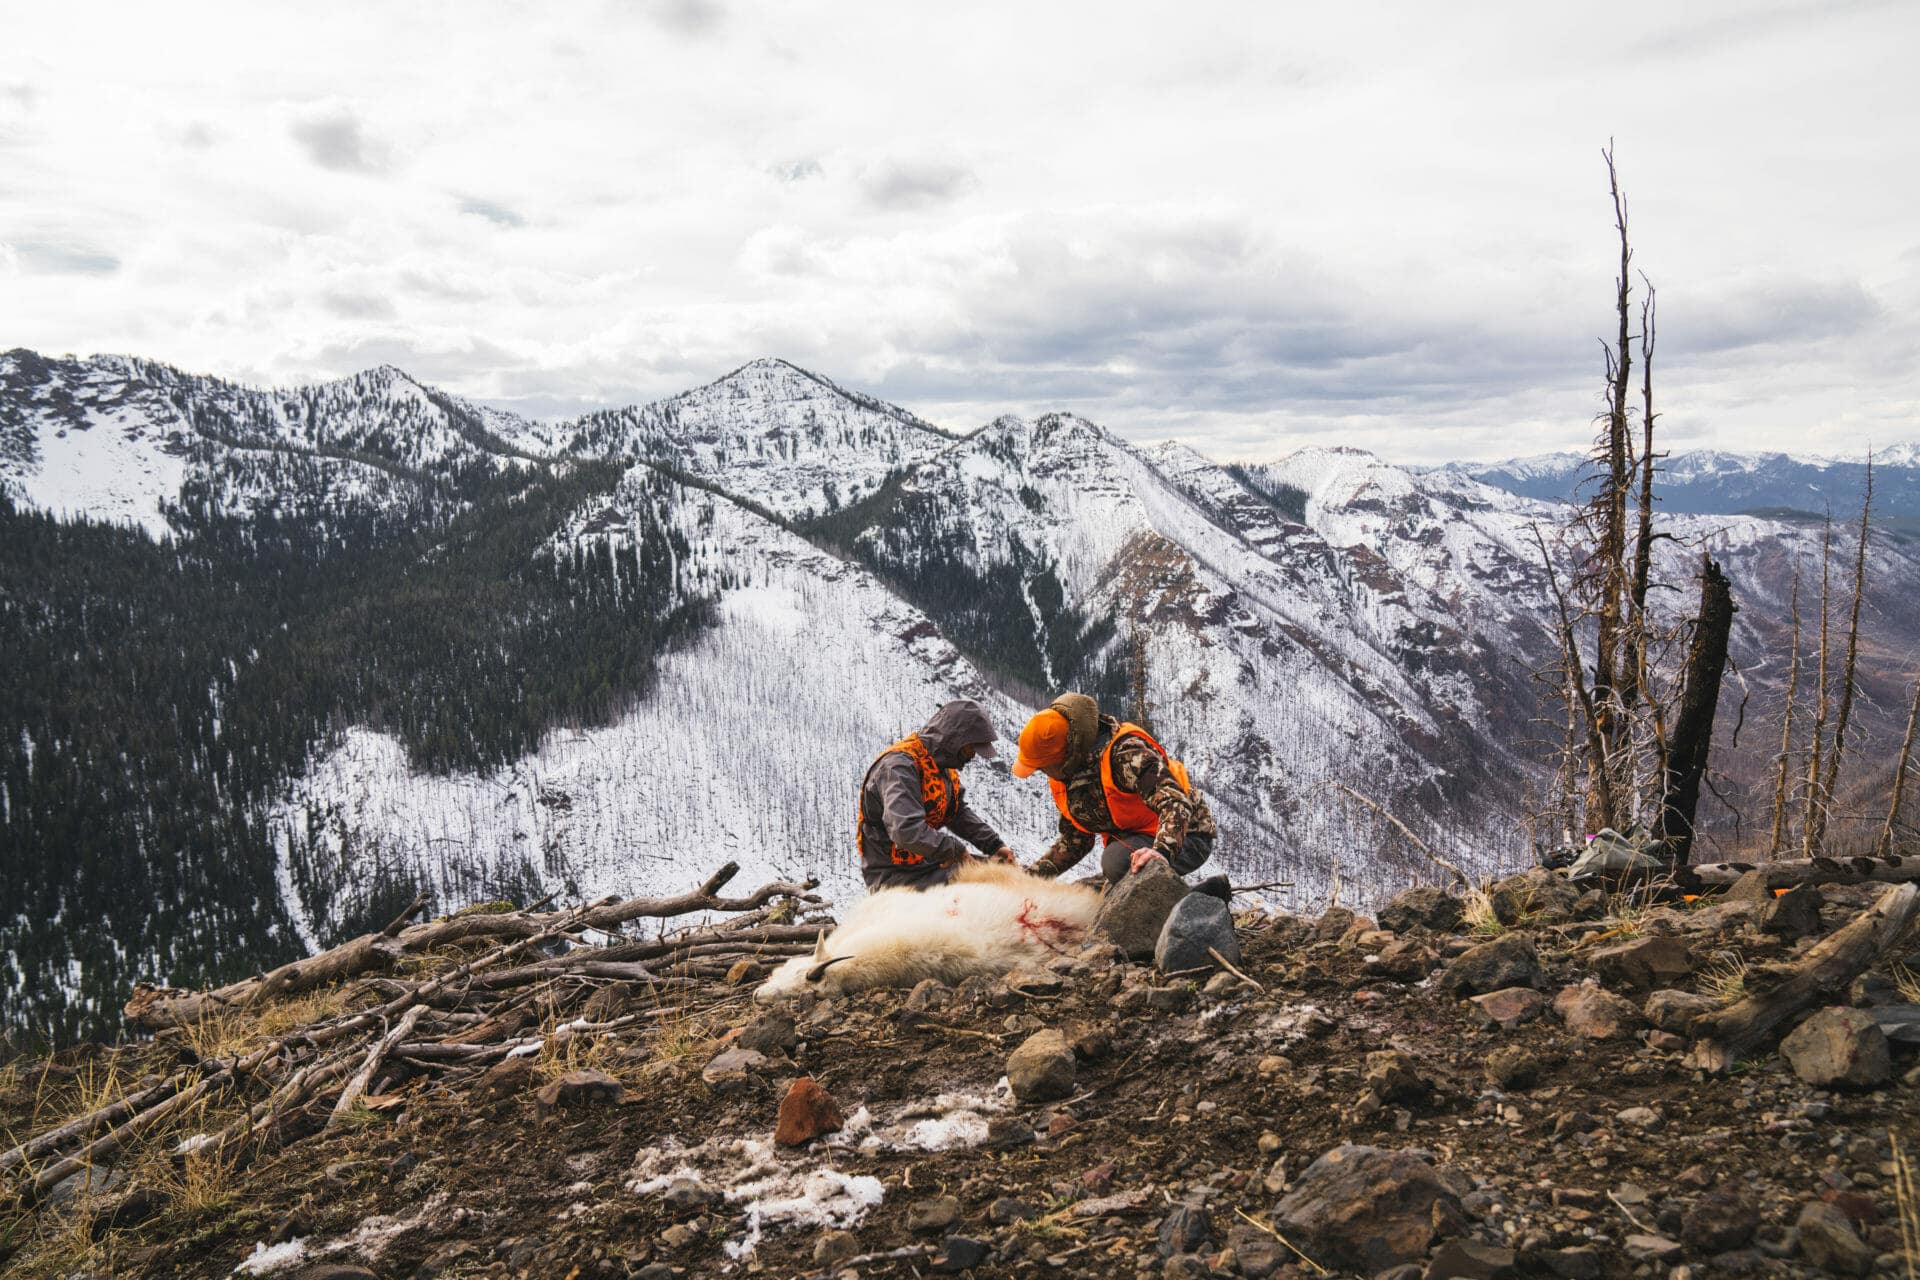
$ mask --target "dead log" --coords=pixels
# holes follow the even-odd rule
[[[1768,889],[1787,888],[1803,884],[1904,883],[1920,882],[1920,858],[1890,854],[1884,857],[1863,857],[1796,859],[1761,863],[1727,862],[1696,864],[1684,870],[1702,887],[1730,886],[1751,871],[1763,872]]]
[[[342,1092],[328,1121],[329,1125],[340,1122],[349,1112],[365,1091],[382,1060],[393,1048],[411,1033],[427,1008],[422,1005],[414,1005],[403,1016],[400,1022],[370,1049],[361,1065]]]
[[[1689,1065],[1717,1074],[1730,1069],[1734,1062],[1764,1042],[1781,1024],[1813,1006],[1841,997],[1852,980],[1877,960],[1906,930],[1920,901],[1920,887],[1910,883],[1889,887],[1877,901],[1845,926],[1813,946],[1800,960],[1780,970],[1781,979],[1764,993],[1753,995],[1696,1021],[1693,1028],[1695,1041],[1688,1059]]]

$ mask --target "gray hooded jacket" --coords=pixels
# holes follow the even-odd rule
[[[942,829],[929,826],[921,767],[907,750],[888,750],[872,764],[863,782],[860,798],[859,842],[863,869],[871,883],[879,872],[889,881],[923,872],[929,876],[962,860],[968,843],[988,854],[1003,846],[1002,838],[967,805],[962,788],[948,801],[947,821]],[[968,698],[944,704],[916,734],[941,770],[959,769],[962,749],[969,744],[990,744],[997,735],[984,709]],[[906,860],[896,861],[893,850],[898,849]]]

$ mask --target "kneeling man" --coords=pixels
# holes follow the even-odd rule
[[[962,699],[944,704],[919,731],[885,749],[869,768],[861,786],[857,835],[864,879],[869,891],[894,887],[928,888],[945,883],[968,856],[968,843],[991,857],[1011,863],[1016,858],[997,833],[967,805],[958,770],[974,757],[994,757],[996,733],[986,712],[974,700]]]

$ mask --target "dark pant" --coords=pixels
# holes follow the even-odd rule
[[[882,889],[904,887],[922,891],[947,884],[961,863],[957,862],[948,864],[905,865],[885,868],[863,867],[863,876],[868,892],[874,892]]]
[[[1107,837],[1102,856],[1102,871],[1109,883],[1117,883],[1129,873],[1132,856],[1137,850],[1153,848],[1154,836],[1144,833],[1125,833]],[[1201,867],[1210,858],[1214,842],[1214,836],[1190,832],[1171,860],[1172,869],[1177,875],[1184,876]]]

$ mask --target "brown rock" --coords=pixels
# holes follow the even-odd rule
[[[1671,987],[1693,973],[1693,959],[1685,943],[1676,938],[1665,936],[1639,938],[1595,951],[1589,958],[1594,971],[1610,982],[1637,990],[1646,990]]]
[[[1367,1054],[1364,1083],[1385,1103],[1423,1099],[1430,1093],[1430,1087],[1419,1071],[1417,1062],[1409,1055],[1398,1050],[1383,1050]]]
[[[1439,980],[1442,989],[1456,995],[1468,996],[1519,986],[1539,986],[1542,978],[1536,950],[1531,937],[1523,933],[1508,933],[1472,947],[1450,962]]]
[[[726,1049],[717,1054],[702,1071],[702,1080],[710,1087],[723,1092],[746,1086],[748,1074],[766,1066],[769,1062],[765,1055],[755,1050],[735,1047]]]
[[[1275,1224],[1286,1238],[1323,1265],[1354,1269],[1370,1274],[1424,1258],[1439,1231],[1435,1225],[1460,1219],[1460,1199],[1426,1160],[1410,1152],[1346,1144],[1323,1154],[1308,1167],[1274,1209]]]
[[[1075,1057],[1065,1038],[1059,1031],[1048,1029],[1033,1034],[1010,1055],[1006,1067],[1009,1083],[1016,1098],[1023,1103],[1045,1102],[1068,1096],[1072,1091],[1076,1073]]]
[[[1686,1035],[1696,1019],[1719,1008],[1718,1003],[1709,997],[1679,990],[1658,990],[1649,996],[1644,1006],[1644,1017],[1659,1030]]]
[[[1583,892],[1565,878],[1545,868],[1535,867],[1490,884],[1487,891],[1496,919],[1508,926],[1526,923],[1553,923],[1569,920]]]
[[[1452,931],[1460,923],[1463,913],[1463,903],[1438,886],[1421,886],[1405,890],[1395,896],[1378,915],[1380,927],[1398,932],[1419,928],[1438,933]]]
[[[1520,1046],[1508,1044],[1488,1057],[1485,1066],[1486,1079],[1496,1087],[1504,1091],[1529,1088],[1538,1078],[1540,1065],[1533,1055]]]
[[[472,1096],[477,1103],[484,1104],[500,1101],[516,1096],[536,1086],[542,1078],[532,1056],[521,1056],[502,1060],[488,1068],[473,1089]]]
[[[1818,1088],[1870,1088],[1888,1080],[1891,1068],[1888,1040],[1872,1016],[1863,1011],[1846,1007],[1828,1007],[1811,1015],[1781,1042],[1781,1051],[1797,1075],[1805,1082]]]
[[[1640,1024],[1640,1015],[1633,1005],[1621,997],[1588,982],[1563,988],[1556,996],[1553,1003],[1554,1010],[1572,1033],[1587,1039],[1600,1040],[1611,1039],[1627,1034]]]
[[[589,1022],[603,1022],[610,1021],[626,1013],[638,1003],[641,997],[639,984],[630,982],[617,982],[596,990],[587,1000],[581,1010],[582,1017]]]
[[[730,966],[725,976],[726,984],[733,986],[740,986],[757,981],[763,976],[764,971],[758,963],[750,959],[740,959]]]
[[[1809,884],[1798,886],[1762,905],[1757,921],[1764,931],[1795,941],[1821,932],[1821,909],[1825,900],[1818,886]]]
[[[541,1088],[535,1096],[536,1111],[543,1117],[558,1109],[617,1102],[623,1098],[624,1089],[618,1080],[602,1072],[591,1070],[579,1070],[566,1073]]]
[[[1437,953],[1424,943],[1411,938],[1394,938],[1366,960],[1363,967],[1370,973],[1404,982],[1416,982],[1425,977],[1438,963]]]
[[[845,1121],[842,1111],[830,1094],[810,1076],[803,1076],[791,1084],[779,1107],[774,1139],[781,1146],[801,1146],[815,1138],[842,1129]]]
[[[1537,1018],[1547,1005],[1546,997],[1529,987],[1510,987],[1473,997],[1469,1000],[1471,1017],[1482,1026],[1504,1030],[1509,1030]]]
[[[1834,1206],[1816,1201],[1804,1205],[1796,1221],[1800,1250],[1810,1263],[1841,1275],[1865,1276],[1873,1269],[1875,1253],[1855,1232],[1845,1214]]]
[[[1713,1254],[1739,1248],[1750,1239],[1760,1223],[1760,1214],[1753,1201],[1737,1190],[1726,1189],[1704,1196],[1685,1212],[1680,1230],[1681,1241],[1689,1248],[1704,1254]]]

